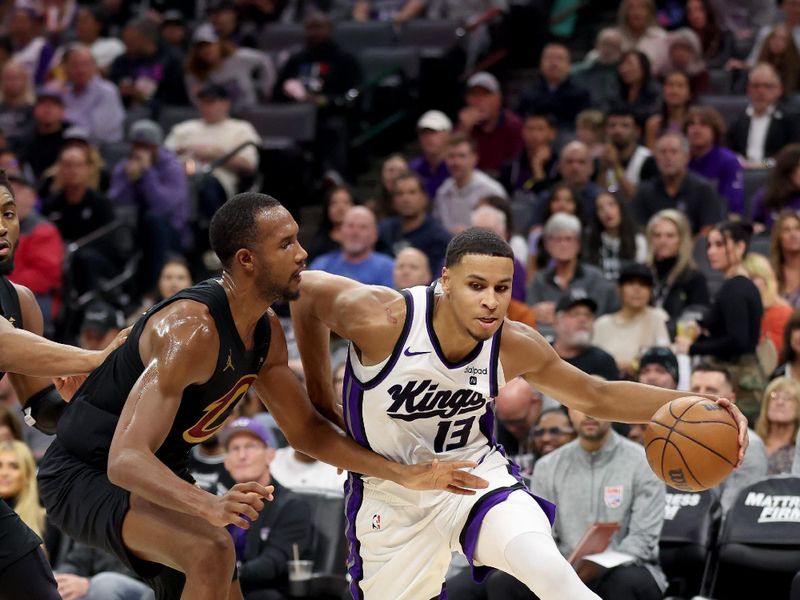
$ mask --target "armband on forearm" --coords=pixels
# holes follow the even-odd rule
[[[46,434],[51,435],[55,434],[58,421],[67,405],[53,385],[51,385],[30,397],[24,409],[24,419],[27,425],[33,427]]]

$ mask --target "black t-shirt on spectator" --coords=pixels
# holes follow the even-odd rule
[[[47,201],[43,212],[58,228],[65,242],[70,242],[78,239],[113,221],[115,217],[113,207],[109,200],[94,190],[88,189],[79,203],[75,204],[68,204],[62,191]]]
[[[379,225],[379,250],[394,256],[406,247],[413,247],[418,249],[427,256],[431,272],[435,277],[443,265],[447,246],[452,236],[435,217],[428,216],[420,227],[407,233],[402,231],[400,218],[392,217],[382,220]]]
[[[675,196],[668,195],[661,177],[656,177],[641,182],[631,203],[632,212],[639,223],[644,227],[654,214],[664,209],[676,209],[685,214],[689,220],[693,234],[697,234],[704,226],[713,225],[723,218],[725,210],[722,201],[714,188],[708,181],[693,173],[687,172]]]
[[[43,134],[38,133],[34,126],[19,138],[11,141],[12,147],[16,152],[21,162],[29,164],[37,178],[41,177],[42,173],[56,162],[64,144],[63,132],[71,125],[65,121],[59,130],[53,133]]]
[[[184,81],[184,70],[176,54],[170,49],[166,47],[160,47],[156,53],[148,57],[131,57],[126,54],[120,55],[112,62],[108,79],[119,86],[122,81],[135,82],[138,78],[143,77],[154,81],[157,85],[153,98],[161,103],[171,105],[185,105],[189,103]],[[123,98],[127,106],[127,99]]]
[[[591,107],[591,97],[589,91],[579,86],[569,77],[554,88],[550,88],[546,81],[540,75],[531,87],[523,91],[517,112],[520,116],[532,113],[553,115],[556,119],[559,127],[574,127],[575,116],[581,111]]]
[[[580,354],[572,358],[565,358],[564,360],[587,374],[600,376],[607,380],[612,381],[619,379],[619,372],[616,363],[610,354],[598,347],[594,346],[590,346]]]

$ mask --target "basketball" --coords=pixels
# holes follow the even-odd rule
[[[657,476],[670,486],[683,491],[700,491],[716,486],[730,474],[738,460],[738,428],[734,419],[728,411],[714,402],[705,398],[689,396],[677,399],[661,407],[653,416],[645,431],[644,440],[648,463]]]

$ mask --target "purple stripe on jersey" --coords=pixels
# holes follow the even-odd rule
[[[353,374],[351,365],[348,359],[345,371],[343,386],[343,414],[348,431],[351,437],[360,445],[370,449],[366,434],[363,417],[363,391],[360,384]]]
[[[375,377],[366,382],[359,382],[362,389],[366,390],[373,389],[386,379],[393,369],[401,355],[409,334],[413,322],[414,312],[414,306],[412,294],[407,290],[400,290],[406,302],[406,316],[403,328],[388,361]],[[358,377],[353,376],[358,382]]]
[[[426,295],[427,303],[425,317],[426,328],[432,345],[438,357],[444,366],[449,369],[454,369],[464,367],[478,357],[483,347],[483,342],[479,342],[468,354],[464,359],[457,363],[453,363],[447,359],[442,350],[433,326],[433,316],[435,304],[435,297],[434,290],[435,282],[427,289]]]
[[[348,572],[351,577],[351,582],[349,586],[353,600],[362,600],[364,596],[359,584],[363,577],[363,565],[360,553],[360,542],[357,537],[356,526],[356,520],[363,501],[363,484],[360,475],[349,473],[345,485],[346,538],[348,542],[349,552],[347,563]]]
[[[464,554],[472,568],[472,578],[477,583],[482,583],[494,569],[486,566],[474,566],[474,554],[483,520],[491,509],[507,499],[509,495],[515,491],[522,490],[530,494],[544,511],[552,525],[555,519],[555,505],[529,492],[522,483],[511,487],[498,489],[481,498],[472,508],[460,536],[460,541]]]
[[[502,324],[501,326],[492,338],[492,346],[490,354],[489,374],[490,390],[490,395],[493,399],[498,395],[499,391],[498,371],[500,346],[502,331]]]
[[[490,446],[497,446],[494,429],[494,405],[492,400],[486,404],[485,413],[479,418],[479,427],[481,432],[488,441]]]
[[[438,597],[438,600],[448,600],[448,596],[446,587],[446,583],[444,583],[443,582],[441,591]]]

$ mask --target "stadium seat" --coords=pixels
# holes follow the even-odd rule
[[[743,113],[747,106],[749,101],[747,97],[742,95],[713,95],[709,94],[700,96],[699,100],[699,104],[712,107],[718,110],[722,116],[727,126],[729,126]]]
[[[267,25],[263,28],[259,37],[259,49],[269,53],[278,53],[282,51],[291,51],[302,46],[304,42],[304,29],[302,24],[289,24],[277,23]]]
[[[793,577],[800,569],[800,478],[788,476],[774,476],[760,481],[742,490],[735,503],[728,512],[722,530],[716,554],[716,561],[706,594],[716,600],[763,599],[788,598]]]
[[[748,219],[752,218],[753,204],[753,200],[756,193],[767,182],[771,169],[744,169],[743,174],[743,181],[745,208],[744,217]]]
[[[312,590],[314,597],[331,596],[339,598],[346,587],[346,564],[348,553],[345,535],[344,500],[342,495],[315,493],[298,493],[302,498],[308,502],[311,508],[312,534],[311,548],[308,556],[314,563],[314,576],[312,582]]]
[[[393,45],[395,40],[395,34],[391,22],[363,22],[347,21],[336,24],[333,34],[334,39],[342,48],[355,55],[368,48],[389,47]]]
[[[380,85],[389,86],[402,86],[403,78],[397,75],[398,70],[408,80],[415,80],[419,77],[420,59],[418,49],[398,47],[396,48],[370,48],[361,52],[359,56],[365,79],[371,79],[386,74]]]
[[[158,121],[166,137],[174,126],[179,123],[193,119],[199,118],[199,111],[193,106],[182,106],[164,105],[159,110],[158,117]]]
[[[732,79],[730,71],[723,69],[710,69],[709,74],[710,78],[709,83],[709,93],[716,95],[726,95],[731,94],[732,86]]]
[[[668,579],[669,586],[665,595],[689,598],[699,593],[710,549],[713,547],[722,515],[719,495],[716,491],[710,490],[699,492],[684,492],[667,487],[665,517],[659,544],[659,555],[662,568]]]
[[[288,148],[300,143],[308,143],[314,140],[316,128],[316,107],[310,103],[295,103],[291,104],[268,104],[245,108],[239,113],[241,118],[251,123],[262,138],[262,146],[269,149]]]
[[[457,36],[458,22],[449,20],[417,19],[406,23],[398,33],[397,44],[401,46],[417,48],[423,57],[440,57],[460,40]]]

